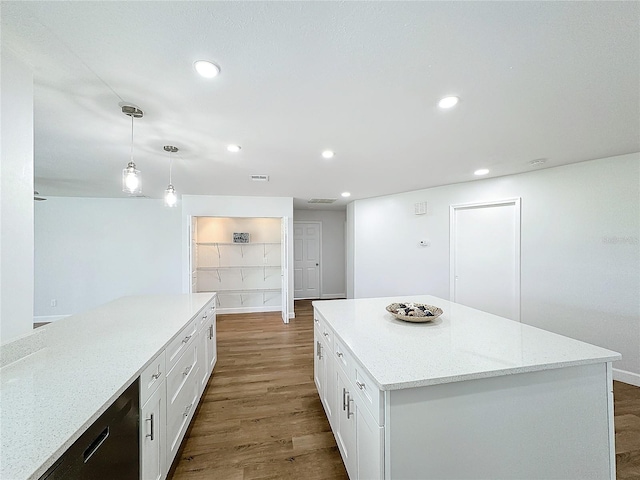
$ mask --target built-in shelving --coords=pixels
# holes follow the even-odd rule
[[[195,264],[193,268],[197,292],[218,292],[217,301],[220,312],[259,311],[278,310],[281,306],[282,297],[281,288],[282,283],[281,268],[281,242],[262,242],[240,243],[208,241],[220,237],[219,232],[209,234],[213,229],[203,231],[197,234],[197,239],[193,244]],[[242,230],[251,232],[251,238],[261,236],[257,230]]]

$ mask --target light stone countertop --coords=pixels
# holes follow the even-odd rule
[[[397,297],[314,301],[312,305],[373,378],[380,390],[394,390],[572,366],[615,361],[622,357],[619,353],[454,303],[432,296],[395,296]],[[443,309],[444,313],[433,322],[423,323],[412,323],[399,320],[385,310],[386,306],[395,302],[410,302],[434,305]]]
[[[57,321],[36,330],[32,337],[24,337],[19,340],[19,349],[28,350],[30,340],[34,345],[33,352],[0,368],[0,478],[4,480],[38,479],[55,461],[110,405],[139,375],[151,361],[208,303],[215,295],[210,293],[142,296],[123,297],[92,310]],[[11,344],[7,344],[1,350],[11,350]]]

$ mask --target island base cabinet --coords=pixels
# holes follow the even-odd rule
[[[141,480],[163,480],[166,476],[165,456],[166,440],[166,397],[164,380],[149,398],[141,409],[140,426],[141,462]]]
[[[608,436],[614,418],[608,406],[611,381],[607,379],[606,364],[594,364],[457,382],[431,386],[390,391],[388,414],[385,425],[389,436],[386,448],[389,460],[387,479],[524,479],[541,479],[590,480],[615,479],[615,458],[612,454],[613,440]]]

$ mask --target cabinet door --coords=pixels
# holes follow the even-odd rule
[[[321,401],[323,398],[325,373],[324,372],[324,366],[323,357],[324,351],[322,341],[318,330],[314,327],[314,348],[315,352],[314,359],[314,381],[316,385]]]
[[[335,372],[337,396],[336,397],[338,404],[336,408],[335,423],[334,431],[339,449],[341,454],[347,471],[351,479],[357,479],[356,446],[356,430],[355,403],[353,399],[348,380],[340,368],[336,368]]]
[[[355,405],[356,429],[357,449],[356,447],[357,465],[357,474],[359,479],[374,480],[383,479],[384,466],[383,462],[384,456],[384,427],[380,427],[374,419],[370,412],[364,406],[359,398],[356,398]]]
[[[207,359],[207,371],[209,377],[213,371],[217,358],[216,326],[216,315],[217,314],[213,313],[209,315],[209,320],[207,328],[207,351],[206,355]]]
[[[326,414],[330,424],[333,427],[335,420],[336,391],[335,366],[331,353],[333,351],[328,347],[325,341],[322,345],[322,351],[323,353],[321,361],[322,362],[323,388],[321,395]]]
[[[198,372],[197,376],[198,378],[200,395],[203,393],[208,381],[209,376],[207,358],[207,350],[209,347],[209,335],[208,320],[198,334],[198,346],[197,350],[198,360],[197,358]]]
[[[166,397],[165,382],[163,381],[149,398],[142,408],[140,420],[141,472],[141,480],[163,480],[166,475],[165,457],[166,439]]]

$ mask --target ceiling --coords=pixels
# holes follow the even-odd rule
[[[180,149],[174,159],[173,182],[179,194],[268,196],[293,196],[295,208],[306,208],[310,198],[338,198],[336,203],[315,208],[342,208],[351,200],[474,180],[473,171],[484,166],[492,177],[640,151],[640,2],[267,2],[157,1],[47,2],[2,1],[2,48],[10,49],[32,67],[34,73],[35,187],[44,196],[126,197],[121,190],[121,172],[130,157],[131,120],[121,112],[121,104],[134,104],[144,111],[144,117],[135,121],[135,163],[142,172],[144,195],[160,199],[168,183],[169,159],[162,146],[173,145]],[[203,58],[221,65],[221,75],[205,80],[194,71],[193,62]],[[460,96],[460,103],[450,111],[437,108],[438,99],[446,95]],[[251,182],[251,174],[269,174],[270,182]],[[243,146],[235,155],[225,149],[230,142]],[[334,159],[321,157],[324,148],[336,151]],[[536,159],[547,159],[541,167],[529,165]],[[346,190],[353,194],[348,201],[339,195]]]

